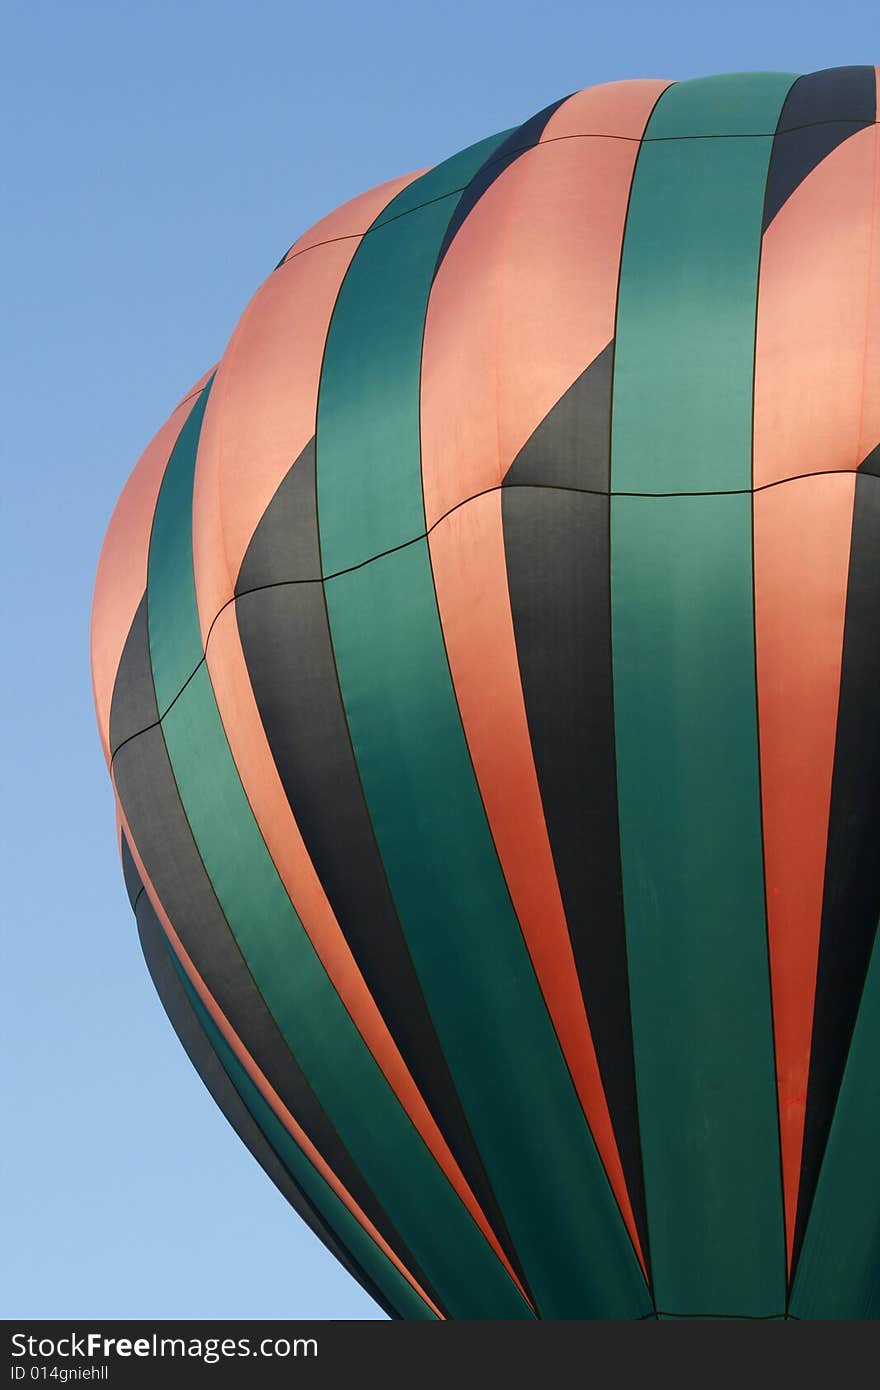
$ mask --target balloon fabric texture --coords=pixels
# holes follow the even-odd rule
[[[123,867],[148,970],[189,1057],[229,1121],[301,1217],[387,1313],[409,1319],[880,1318],[880,853],[880,138],[877,69],[857,66],[806,74],[746,72],[673,83],[643,79],[588,88],[420,173],[397,178],[335,210],[295,243],[248,304],[219,363],[187,393],[141,457],[114,511],[99,563],[91,638],[96,711],[114,788]]]

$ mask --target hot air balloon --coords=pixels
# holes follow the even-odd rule
[[[335,210],[296,242],[254,295],[218,364],[183,399],[141,457],[119,500],[100,556],[91,652],[99,728],[114,785],[123,868],[148,966],[174,1028],[228,1120],[303,1218],[389,1314],[408,1319],[866,1318],[880,1316],[880,962],[874,942],[880,906],[880,249],[877,69],[860,65],[808,74],[752,73],[592,86],[418,174],[396,178]]]

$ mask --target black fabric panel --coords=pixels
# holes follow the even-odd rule
[[[525,1281],[502,1216],[474,1142],[429,1014],[394,906],[364,798],[339,689],[322,584],[295,582],[244,594],[235,599],[239,632],[259,713],[282,784],[314,867],[365,981],[421,1093],[524,1287]],[[276,534],[274,522],[260,524],[251,546],[256,549]],[[251,574],[268,568],[268,563],[248,552],[245,560]]]
[[[532,748],[548,831],[583,996],[643,1251],[647,1253],[648,1243],[636,1097],[620,861],[611,663],[609,548],[609,497],[529,486],[502,489],[505,552],[516,643]]]
[[[120,660],[112,694],[109,728],[111,758],[124,742],[156,722],[158,717],[152,672],[150,664],[147,621],[147,597],[145,591],[133,619]]]
[[[135,845],[157,894],[196,969],[256,1063],[326,1161],[394,1251],[437,1305],[442,1307],[432,1287],[371,1192],[288,1047],[255,984],[211,886],[181,802],[160,725],[156,724],[120,747],[113,764],[117,792]],[[134,662],[142,659],[129,643],[125,647]],[[143,640],[147,642],[147,629],[142,625]]]
[[[880,914],[880,717],[878,711],[880,672],[880,480],[870,474],[857,476],[848,584],[837,733],[832,788],[816,994],[795,1249],[799,1251],[820,1170]]]
[[[875,69],[870,66],[848,66],[824,70],[802,76],[793,85],[781,111],[773,146],[768,176],[763,227],[767,227],[789,196],[817,165],[841,143],[859,130],[873,123],[876,118],[876,92]]]
[[[874,450],[869,453],[859,466],[859,472],[869,475],[880,476],[880,444]]]
[[[875,120],[876,106],[875,68],[870,65],[855,65],[830,68],[803,75],[792,86],[781,111],[777,127],[777,133],[789,133],[810,124],[841,121],[864,125],[870,124]]]
[[[466,218],[489,187],[520,154],[538,144],[550,118],[567,97],[554,102],[530,118],[514,131],[508,137],[477,171],[462,194],[442,242],[438,255],[435,276],[452,241]]]
[[[321,567],[318,532],[315,522],[315,440],[314,435],[283,479],[259,523],[243,560],[236,584],[235,595],[270,585],[292,581],[321,580]]]
[[[328,1250],[390,1317],[397,1316],[371,1279],[327,1225],[272,1148],[218,1059],[178,977],[161,924],[138,878],[136,918],[138,933],[146,964],[160,1001],[171,1024],[198,1075],[229,1123],[263,1169],[291,1206]],[[123,856],[134,867],[128,844],[123,836]]]
[[[611,402],[614,344],[613,339],[578,377],[537,427],[512,463],[503,481],[505,485],[538,485],[608,492],[610,483],[610,436]]]

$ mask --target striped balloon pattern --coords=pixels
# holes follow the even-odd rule
[[[111,520],[96,579],[92,647],[97,719],[114,786],[123,869],[149,971],[176,1032],[219,1107],[297,1212],[386,1312],[405,1319],[877,1318],[880,1314],[880,853],[880,151],[875,67],[741,74],[670,83],[643,79],[588,88],[418,174],[395,179],[332,212],[296,242],[249,303],[219,363],[182,400],[135,466]]]

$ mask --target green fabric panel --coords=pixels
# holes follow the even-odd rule
[[[180,534],[181,518],[191,519],[193,482],[198,444],[204,415],[213,380],[213,376],[199,395],[179,435],[164,476],[154,516],[149,549],[149,573],[148,620],[151,657],[158,709],[161,717],[204,657],[196,600],[191,543],[183,546]]]
[[[499,865],[465,743],[440,629],[427,546],[422,540],[385,554],[424,532],[419,430],[421,346],[429,291],[440,246],[463,185],[508,132],[440,167],[401,194],[358,248],[337,302],[324,360],[318,408],[317,466],[322,562],[342,692],[368,804],[405,935],[472,1131],[542,1316],[627,1316],[648,1310],[647,1290],[598,1159],[535,979]]]
[[[880,1063],[880,935],[875,942],[841,1088],[795,1278],[790,1311],[799,1318],[880,1320],[880,1089],[877,1070]]]
[[[781,72],[732,72],[677,82],[664,93],[655,110],[646,131],[646,138],[653,140],[694,137],[746,135],[773,136],[782,104],[798,74]]]
[[[733,490],[751,487],[752,390],[758,267],[766,176],[778,112],[795,77],[787,74],[736,74],[675,84],[663,93],[653,114],[636,165],[623,248],[616,333],[611,489],[615,491],[651,493]],[[742,131],[769,132],[748,138]]]
[[[413,1126],[336,993],[290,901],[265,844],[242,785],[225,735],[206,664],[202,664],[164,717],[163,732],[186,816],[214,890],[248,967],[293,1054],[358,1167],[453,1316],[503,1318],[532,1317],[530,1310]],[[148,582],[151,652],[154,634],[172,649],[182,648],[196,618],[191,552],[192,450],[173,453],[158,500],[155,525],[163,543],[151,547]],[[180,634],[164,630],[179,624]]]
[[[436,604],[427,543],[423,539],[358,570],[326,581],[328,604],[341,685],[368,804],[401,921],[428,1004],[473,1133],[542,1318],[637,1317],[651,1309],[647,1290],[589,1133],[544,1004],[502,874],[471,765],[448,668]],[[418,471],[418,438],[409,442],[410,467]]]
[[[419,437],[421,346],[427,303],[438,251],[463,186],[508,134],[504,132],[453,157],[401,191],[363,239],[340,290],[327,337],[318,404],[318,497],[324,574],[337,573],[425,533],[425,524],[418,450],[413,461],[410,444]]]
[[[342,1139],[378,1199],[455,1316],[474,1316],[474,1308],[484,1308],[488,1317],[528,1317],[526,1305],[409,1120],[333,988],[289,900],[254,819],[226,741],[206,666],[202,666],[166,716],[163,731],[184,807],[213,887],[247,964],[281,1032]]]
[[[212,1020],[172,950],[168,946],[168,951],[189,1001],[213,1049],[245,1105],[274,1151],[316,1209],[399,1314],[409,1320],[436,1320],[436,1316],[367,1233],[341,1200],[318,1172],[265,1100]]]
[[[612,632],[621,847],[636,1073],[655,1298],[663,1312],[766,1316],[783,1311],[785,1294],[784,1239],[764,897],[754,661],[750,495],[680,498],[612,498]]]

